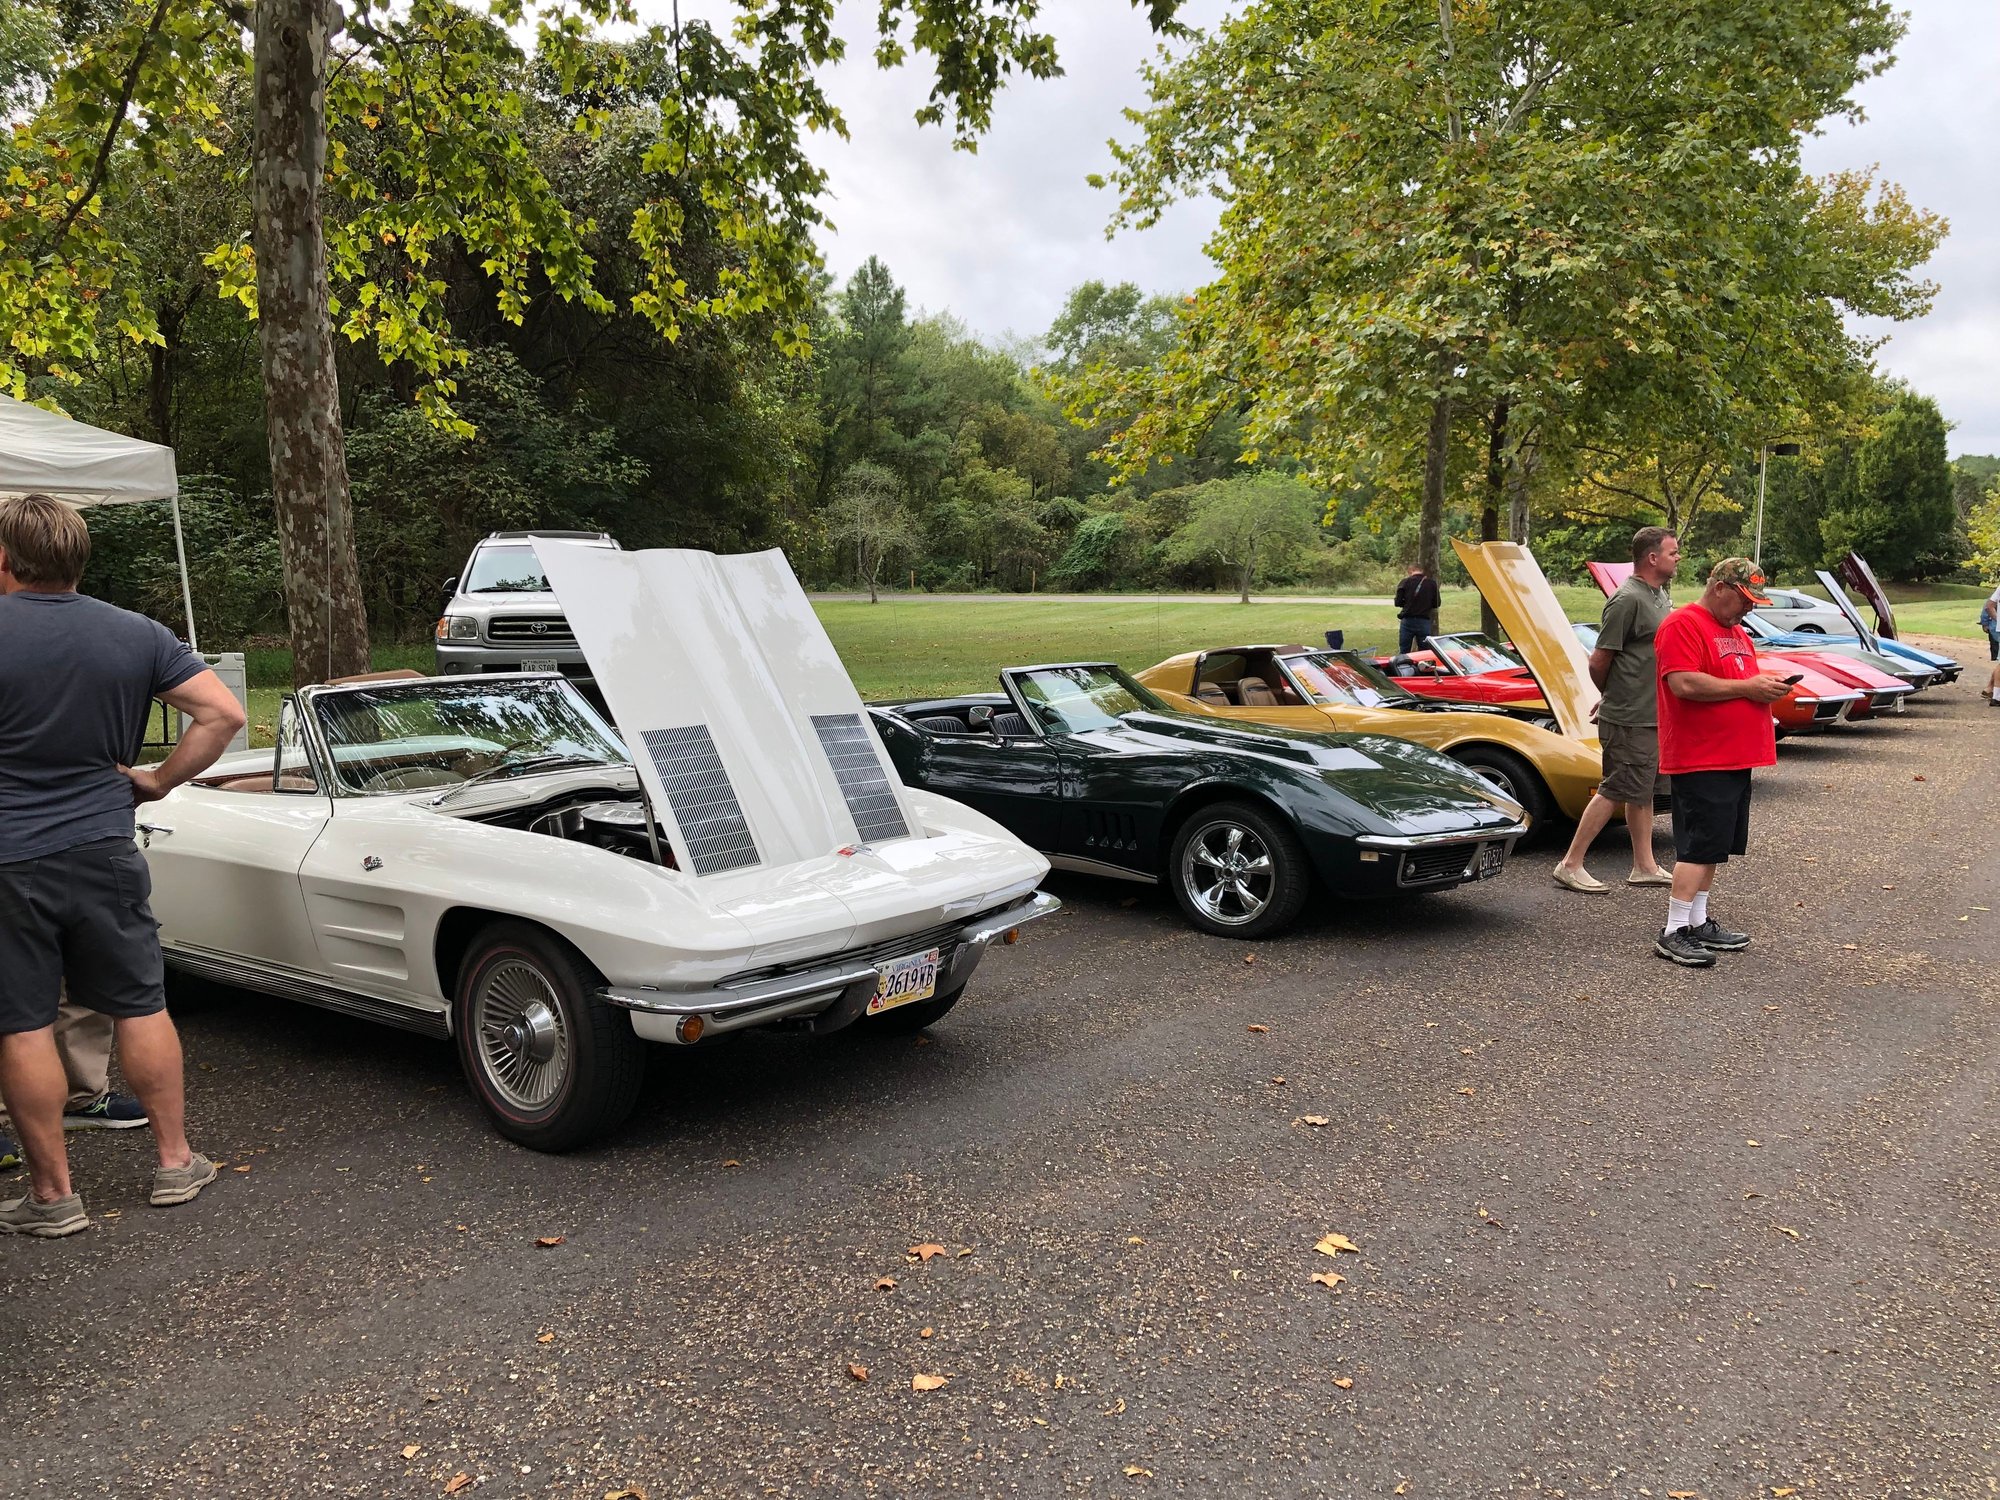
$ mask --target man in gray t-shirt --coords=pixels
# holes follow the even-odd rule
[[[1657,694],[1654,635],[1671,606],[1666,586],[1678,568],[1679,540],[1664,528],[1646,527],[1634,533],[1633,572],[1607,600],[1588,667],[1603,696],[1597,712],[1604,768],[1599,786],[1580,819],[1572,843],[1552,873],[1556,883],[1570,890],[1595,894],[1609,890],[1585,870],[1583,860],[1594,839],[1622,807],[1632,843],[1633,865],[1627,885],[1667,885],[1672,877],[1660,868],[1652,850],[1653,800],[1658,775]]]
[[[146,862],[134,842],[134,805],[159,798],[211,765],[244,723],[243,709],[214,673],[158,623],[77,593],[90,541],[79,513],[43,495],[0,501],[0,788],[0,1081],[30,1169],[30,1193],[0,1204],[0,1232],[54,1238],[90,1227],[81,1198],[71,1187],[62,1133],[67,1082],[53,1034],[65,980],[72,1002],[111,1017],[126,1076],[148,1115],[159,1157],[149,1201],[158,1207],[188,1201],[217,1176],[215,1165],[189,1147],[185,1132],[181,1048],[164,1006],[163,964]],[[174,750],[156,767],[134,767],[155,698],[187,714],[189,722]]]

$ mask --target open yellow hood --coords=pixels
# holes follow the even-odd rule
[[[1452,546],[1542,688],[1544,696],[1564,734],[1579,741],[1598,737],[1591,713],[1602,696],[1589,677],[1588,658],[1551,586],[1527,546],[1511,542],[1468,543],[1453,537]]]

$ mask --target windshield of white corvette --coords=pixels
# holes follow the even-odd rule
[[[1137,710],[1163,710],[1165,705],[1145,688],[1112,666],[1068,666],[1021,671],[1013,680],[1049,733],[1075,733],[1115,726],[1120,715]]]
[[[568,765],[625,765],[628,757],[613,731],[573,689],[561,681],[410,682],[318,694],[313,704],[340,783],[351,792],[380,793],[451,787],[473,780],[493,781]]]

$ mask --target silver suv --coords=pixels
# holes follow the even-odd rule
[[[616,549],[619,544],[606,533],[557,530],[495,532],[476,545],[461,575],[446,584],[448,599],[436,628],[436,662],[439,675],[527,671],[560,671],[570,678],[587,679],[591,674],[544,576],[531,543],[537,539]]]

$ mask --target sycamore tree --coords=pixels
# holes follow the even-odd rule
[[[1854,85],[1883,67],[1903,24],[1884,0],[1713,0],[1606,11],[1600,0],[1384,5],[1375,0],[1255,0],[1213,35],[1152,70],[1137,141],[1117,146],[1115,227],[1149,225],[1176,198],[1209,192],[1224,204],[1210,252],[1219,274],[1182,307],[1177,348],[1149,369],[1088,369],[1064,388],[1072,415],[1114,428],[1107,452],[1129,474],[1191,447],[1214,422],[1239,417],[1249,452],[1289,456],[1329,490],[1364,475],[1392,495],[1420,491],[1419,560],[1437,566],[1447,491],[1457,482],[1482,493],[1482,533],[1527,533],[1530,486],[1572,464],[1587,435],[1675,408],[1757,426],[1731,391],[1772,389],[1770,367],[1800,343],[1799,320],[1837,323],[1841,306],[1916,305],[1923,295],[1906,278],[1927,253],[1935,228],[1862,178],[1815,185],[1798,168],[1799,139],[1850,106]],[[1856,217],[1894,220],[1902,254],[1855,268],[1838,264]]]
[[[639,97],[657,111],[659,127],[643,168],[676,184],[635,210],[626,229],[646,268],[628,304],[670,340],[692,319],[757,324],[787,353],[805,352],[814,302],[825,177],[806,151],[810,136],[844,130],[817,77],[844,54],[831,0],[739,0],[727,31],[689,20],[613,45],[601,28],[636,19],[629,0],[113,0],[107,22],[77,29],[33,90],[39,105],[12,133],[0,217],[0,385],[49,399],[110,341],[159,339],[137,256],[112,229],[124,202],[195,152],[234,162],[250,187],[251,221],[209,257],[220,288],[259,320],[271,478],[298,681],[366,669],[369,661],[335,363],[336,338],[414,372],[413,400],[440,427],[468,431],[451,400],[467,351],[453,336],[444,264],[474,266],[501,315],[518,323],[533,298],[559,298],[610,315],[580,223],[538,168],[523,135],[537,110],[592,136],[614,106]],[[1008,74],[1045,78],[1059,72],[1053,39],[1036,24],[1042,0],[880,0],[873,22],[874,59],[885,68],[921,56],[934,76],[919,122],[945,126],[968,148],[989,123],[993,99]],[[692,215],[728,253],[720,272],[697,287],[676,256]],[[251,98],[247,129],[231,135],[220,100],[246,78]],[[1136,0],[1157,29],[1168,27],[1179,0]]]
[[[1221,564],[1236,576],[1240,602],[1246,604],[1259,573],[1280,564],[1317,540],[1322,505],[1308,486],[1285,475],[1266,471],[1205,482],[1188,490],[1189,518],[1168,537],[1164,551],[1171,562]]]

